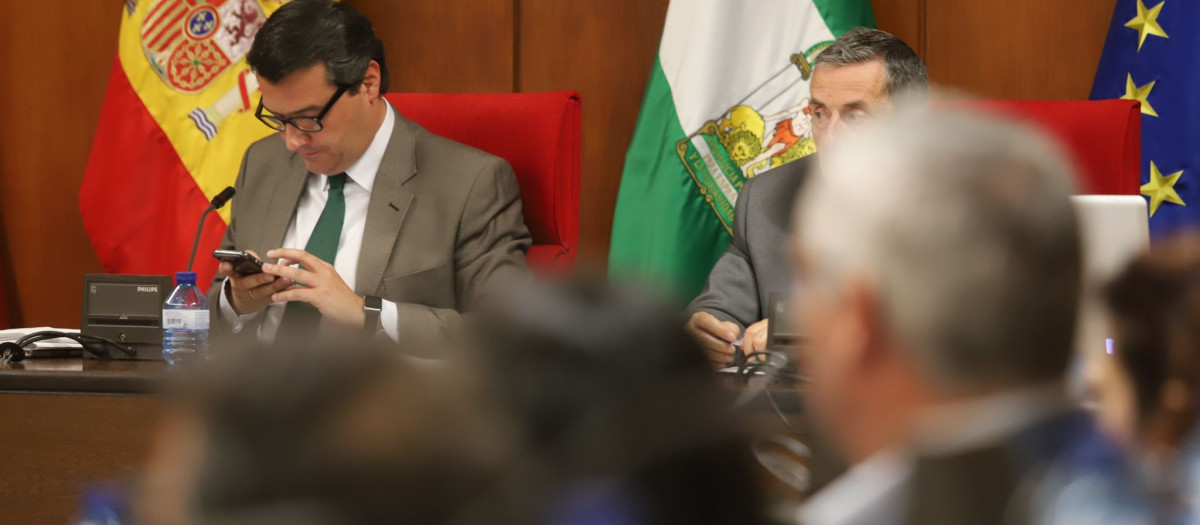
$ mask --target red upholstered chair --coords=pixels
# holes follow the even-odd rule
[[[1080,173],[1079,192],[1085,194],[1139,195],[1141,180],[1141,116],[1138,102],[1127,100],[1071,101],[1022,101],[986,100],[982,101],[966,101],[966,105],[1010,116],[1039,127],[1059,140],[1068,151]]]
[[[538,93],[486,94],[438,94],[388,93],[385,98],[403,115],[431,132],[504,158],[513,168],[520,187],[525,222],[533,237],[533,245],[526,260],[539,275],[569,273],[574,268],[578,246],[581,112],[579,95],[573,91]]]

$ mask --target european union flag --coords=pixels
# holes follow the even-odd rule
[[[1118,0],[1090,97],[1094,99],[1122,98],[1141,101],[1142,118],[1142,193],[1150,202],[1152,234],[1159,236],[1186,228],[1200,226],[1200,0]]]

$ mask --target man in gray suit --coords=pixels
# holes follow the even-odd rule
[[[732,238],[727,251],[714,266],[704,290],[689,306],[688,331],[709,351],[710,359],[719,364],[727,363],[734,352],[733,343],[740,339],[747,353],[765,348],[769,322],[765,318],[771,293],[784,295],[789,287],[790,279],[785,250],[788,241],[790,216],[796,195],[806,175],[817,162],[806,158],[789,163],[748,180],[741,189],[736,204]],[[814,141],[819,152],[829,147],[835,139],[877,116],[891,112],[894,99],[904,95],[923,96],[928,88],[926,68],[916,53],[901,40],[883,31],[861,28],[846,33],[816,57],[811,84],[810,108]]]
[[[282,6],[264,23],[247,57],[263,91],[256,115],[266,125],[280,132],[248,147],[237,180],[231,222],[221,246],[266,255],[262,274],[241,276],[224,262],[210,292],[216,332],[252,334],[265,341],[280,336],[308,336],[317,325],[385,332],[392,338],[435,336],[458,323],[461,312],[478,309],[508,285],[518,283],[530,275],[523,259],[532,241],[523,220],[517,183],[510,167],[499,158],[431,134],[403,117],[382,98],[389,82],[382,47],[368,19],[348,5],[327,0],[300,0]]]

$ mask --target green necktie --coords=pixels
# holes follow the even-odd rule
[[[345,200],[343,191],[347,176],[345,173],[328,177],[329,187],[327,201],[304,250],[329,263],[334,265],[345,216]],[[311,333],[321,316],[318,310],[309,303],[298,301],[288,302],[280,327],[280,333],[288,336]]]
[[[335,261],[345,215],[345,200],[343,190],[347,177],[345,173],[328,177],[329,188],[326,204],[313,230],[305,249],[309,253],[331,264]]]

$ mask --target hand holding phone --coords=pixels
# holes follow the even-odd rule
[[[228,262],[232,264],[234,272],[241,276],[245,276],[257,274],[262,272],[262,261],[253,255],[245,251],[227,250],[221,250],[219,249],[212,252],[213,257],[223,262]]]
[[[223,295],[238,314],[254,314],[262,311],[272,303],[272,296],[292,286],[292,282],[262,271],[263,262],[251,251],[215,250],[213,256],[221,261],[222,272],[228,271],[227,278]]]

